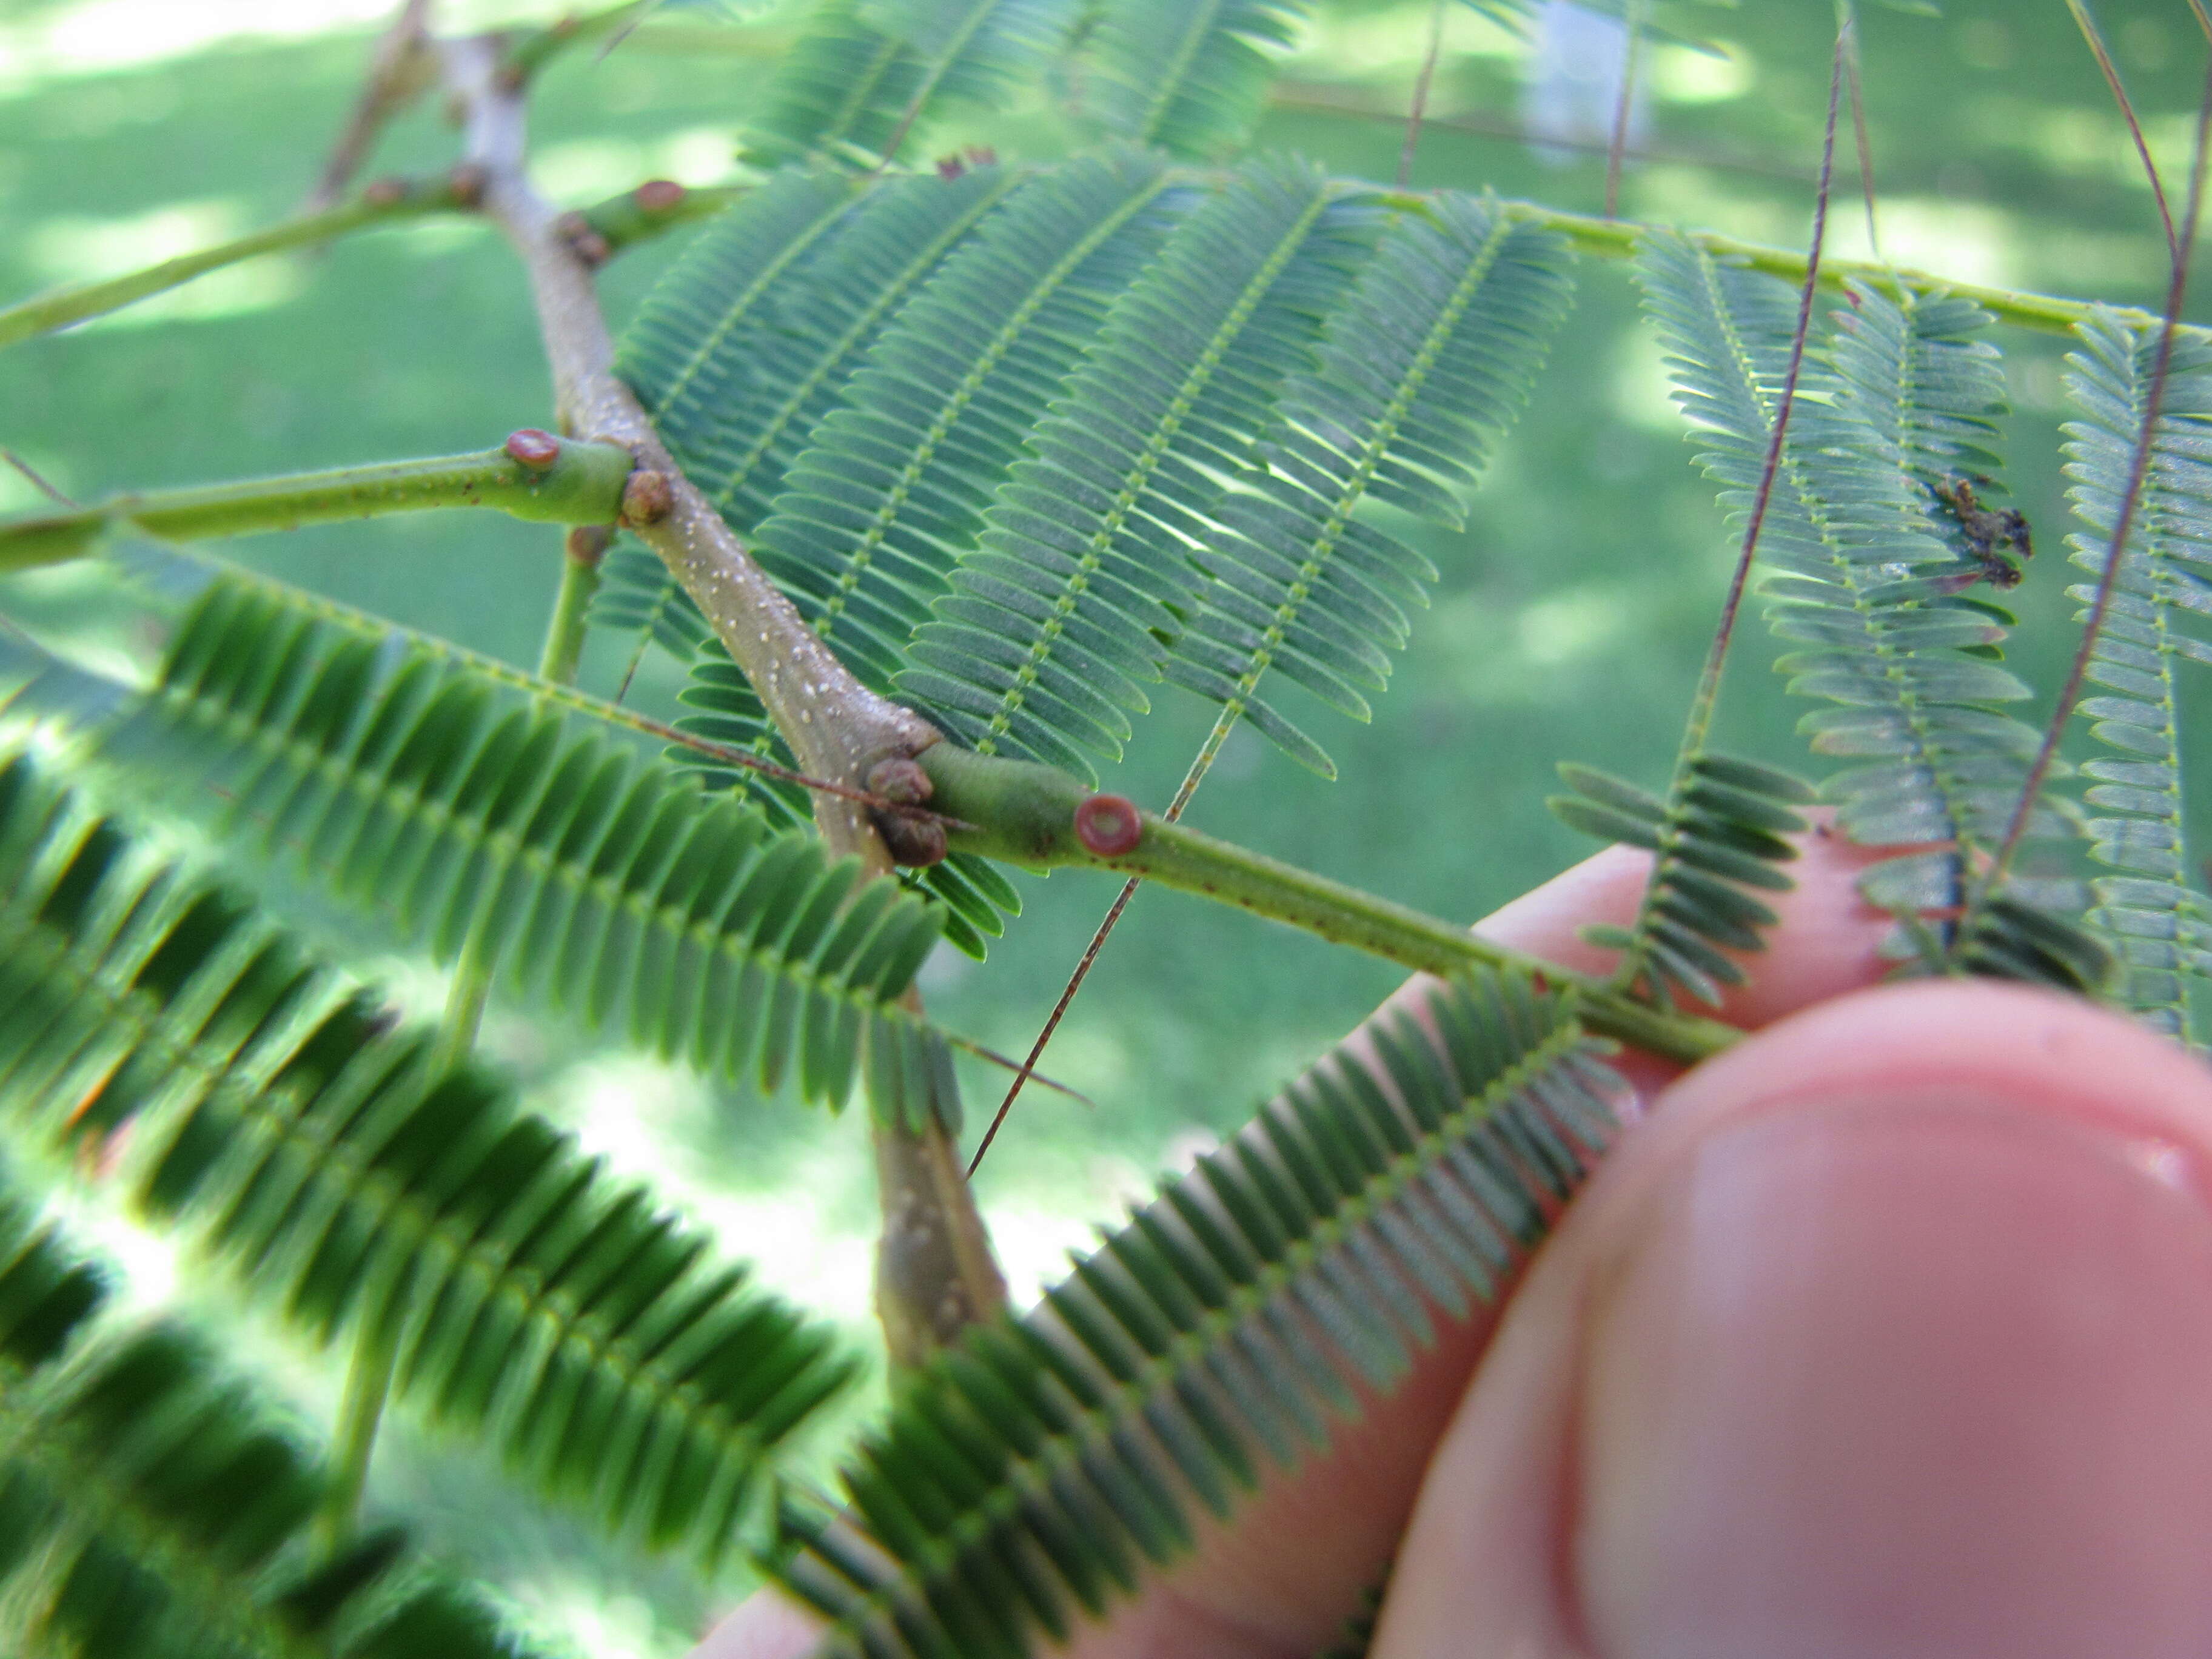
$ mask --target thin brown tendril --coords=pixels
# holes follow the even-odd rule
[[[81,504],[59,490],[13,450],[0,446],[0,459],[50,499],[65,507],[81,510]]]
[[[2143,130],[2106,41],[2083,0],[2067,0],[2068,6],[2102,74],[2123,117],[2148,178],[2167,243],[2170,262],[2179,257],[2176,229],[2160,176],[2150,153]]]
[[[1856,8],[1850,0],[1839,0],[1839,9],[1849,44],[1846,58],[1846,82],[1853,123],[1856,158],[1866,221],[1869,256],[1877,261],[1881,258],[1876,206],[1878,192],[1873,165],[1863,94],[1862,57]]]
[[[1412,99],[1395,179],[1398,190],[1407,189],[1436,69],[1440,57],[1446,0],[1432,0],[1427,45]]]
[[[1693,704],[1683,750],[1686,755],[1702,750],[1717,702],[1723,666],[1778,472],[1803,362],[1819,278],[1831,192],[1834,150],[1846,54],[1846,33],[1839,28],[1832,62],[1821,166],[1818,182],[1810,246],[1787,369],[1761,474],[1734,572]]]
[[[1604,217],[1609,220],[1618,216],[1622,171],[1642,43],[1643,0],[1630,0],[1625,13],[1626,33],[1620,76],[1607,149],[1604,208]]]
[[[2197,121],[2185,216],[2173,258],[2151,378],[2131,457],[2129,475],[2081,641],[2031,769],[2013,811],[2004,838],[1979,890],[1977,901],[1996,892],[2007,875],[2051,769],[2067,722],[2080,696],[2117,584],[2149,464],[2184,301],[2203,200],[2208,137],[2212,136],[2212,65],[2209,65]]]

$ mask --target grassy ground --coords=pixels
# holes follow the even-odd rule
[[[1327,786],[1240,734],[1192,813],[1201,826],[1442,913],[1473,918],[1586,851],[1540,807],[1557,759],[1577,758],[1655,783],[1663,775],[1732,549],[1708,490],[1695,475],[1622,270],[1594,267],[1530,415],[1495,462],[1464,534],[1434,540],[1442,584],[1371,728],[1313,714],[1343,777]],[[70,494],[473,447],[546,416],[543,363],[510,258],[477,227],[442,222],[363,236],[317,258],[266,262],[0,359],[0,438]],[[280,216],[299,199],[361,71],[370,6],[207,0],[0,3],[0,295],[126,268]],[[1139,898],[1054,1048],[1049,1068],[1095,1097],[1096,1113],[1036,1093],[986,1168],[984,1197],[1024,1285],[1169,1160],[1239,1122],[1262,1095],[1389,988],[1391,972],[1236,914],[1152,893]],[[2142,303],[2157,283],[2155,222],[2100,86],[2058,7],[1954,0],[1942,21],[1874,12],[1867,27],[1868,88],[1892,258],[1967,276]],[[859,1128],[708,1091],[620,1058],[580,1054],[518,1016],[501,1017],[489,1039],[612,1155],[659,1171],[793,1291],[855,1321],[864,1316],[870,1202]],[[1779,240],[1802,240],[1817,146],[1827,6],[1763,3],[1708,15],[1732,58],[1659,49],[1650,146],[1669,155],[1630,171],[1625,210]],[[238,556],[295,580],[518,661],[532,661],[552,589],[554,539],[541,528],[459,514],[328,529],[240,544]],[[731,171],[726,133],[760,78],[759,56],[660,47],[648,35],[604,62],[564,64],[544,84],[536,124],[547,185],[580,202],[657,173],[707,184]],[[482,1499],[480,1471],[402,1455],[387,1488],[430,1498],[459,1540],[603,1655],[663,1650],[702,1609],[668,1577],[614,1601],[582,1540]],[[1299,94],[1269,118],[1267,140],[1376,178],[1395,166],[1397,126],[1310,106],[1401,105],[1426,6],[1341,4],[1298,60]],[[1001,1048],[1022,1048],[1111,891],[1103,880],[1066,875],[1024,884],[1027,913],[983,968],[948,956],[928,970],[931,1006],[949,1024]],[[2016,486],[2045,552],[2018,602],[2032,622],[2064,612],[2055,345],[2014,338]],[[1588,210],[1601,198],[1601,162],[1545,163],[1497,136],[1439,127],[1423,143],[1415,182],[1485,185]],[[2100,6],[2168,157],[2185,142],[2194,40],[2148,0]],[[94,650],[142,653],[151,642],[94,574],[67,570],[0,588],[9,614]],[[1491,125],[1513,119],[1516,66],[1470,20],[1440,76],[1437,109]],[[1170,692],[1113,786],[1152,802],[1169,793],[1212,712]],[[1786,763],[1803,760],[1757,632],[1747,632],[1730,740]],[[432,167],[450,154],[451,135],[426,112],[393,131],[380,167]],[[625,315],[672,250],[629,254],[605,279],[612,314]],[[678,676],[653,659],[637,696],[665,705]],[[586,678],[610,685],[621,652],[601,641]],[[29,486],[0,471],[0,511],[29,506]],[[2049,685],[2061,640],[2022,659]],[[970,1073],[972,1109],[988,1111],[998,1079]],[[224,26],[259,18],[282,33],[222,38]],[[1041,133],[1016,121],[990,130],[1012,147]],[[1845,203],[1838,234],[1863,240]]]

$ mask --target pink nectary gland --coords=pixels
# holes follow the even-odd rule
[[[526,466],[543,468],[551,466],[560,457],[560,443],[556,438],[542,429],[523,428],[511,433],[505,441],[504,449],[512,459]]]
[[[1087,850],[1098,856],[1109,858],[1125,855],[1135,850],[1144,836],[1141,815],[1133,802],[1119,795],[1102,793],[1091,796],[1076,807],[1073,822],[1078,838]]]

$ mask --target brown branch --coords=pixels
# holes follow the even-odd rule
[[[635,397],[612,373],[613,349],[587,261],[527,176],[526,111],[520,79],[507,72],[497,41],[477,37],[438,44],[444,77],[464,117],[467,161],[483,179],[483,209],[516,248],[528,276],[553,380],[556,405],[567,431],[627,446],[638,458],[641,476],[658,478],[626,516],[687,589],[754,688],[804,773],[855,788],[880,762],[917,754],[940,738],[929,722],[864,688],[815,635],[665,448]],[[878,1121],[873,1126],[884,1229],[878,1255],[878,1306],[895,1366],[920,1364],[968,1326],[1002,1308],[1006,1292],[945,1125],[938,1121],[920,1131]],[[887,875],[891,858],[867,811],[853,801],[816,793],[817,817],[832,854],[857,856],[868,871]]]
[[[588,265],[560,227],[561,213],[531,185],[524,168],[525,118],[522,96],[502,83],[495,44],[474,38],[440,45],[447,76],[465,112],[467,157],[483,181],[483,209],[514,246],[528,273],[552,374],[556,410],[566,430],[631,448],[642,471],[661,478],[665,497],[629,514],[635,532],[668,562],[755,688],[804,772],[854,787],[879,760],[917,753],[940,736],[926,720],[864,688],[805,623],[703,495],[676,466],[633,394],[612,373],[613,349]],[[873,867],[889,868],[888,860],[866,816],[843,803],[822,811],[823,831],[836,853],[858,854]]]
[[[429,48],[430,0],[404,0],[398,14],[380,40],[363,89],[302,211],[312,214],[328,209],[341,199],[366,161],[384,126],[434,80],[437,67]]]

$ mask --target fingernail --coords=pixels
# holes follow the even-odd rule
[[[1957,1091],[1823,1102],[1756,1115],[1705,1142],[1686,1179],[1668,1185],[1592,1300],[1578,1418],[1573,1563],[1581,1616],[1600,1659],[1912,1659],[2003,1654],[2007,1659],[2197,1659],[2212,1651],[2212,1221],[2186,1156],[2172,1146],[1988,1096]]]

